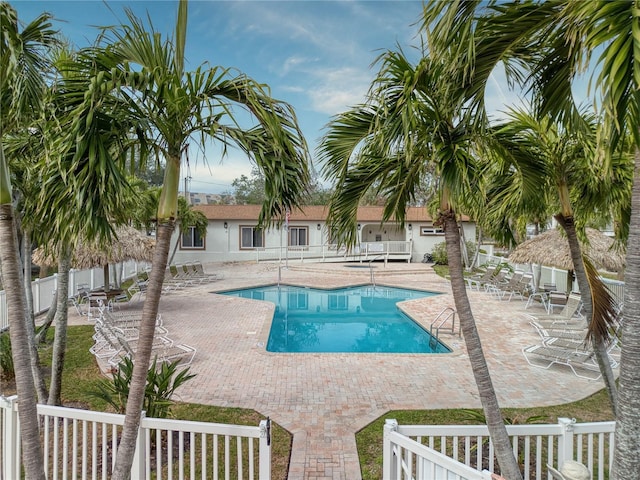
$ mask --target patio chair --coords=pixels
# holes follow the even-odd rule
[[[532,291],[529,295],[529,297],[524,309],[528,309],[534,302],[536,300],[540,301],[540,302],[545,309],[548,314],[553,313],[550,311],[549,298],[549,294],[558,290],[555,284],[547,283],[543,284],[542,288],[538,288],[532,283]]]
[[[525,294],[528,289],[532,279],[532,275],[527,273],[515,271],[508,284],[501,288],[501,293],[500,298],[503,299],[509,294],[508,301],[512,299],[514,295],[519,297],[523,300]]]
[[[115,367],[119,364],[123,357],[128,354],[120,338],[124,339],[128,342],[137,342],[138,338],[137,331],[124,329],[105,323],[100,320],[96,320],[94,339],[95,343],[90,349],[91,353],[98,358],[107,358],[107,362],[111,365]],[[159,333],[153,337],[153,348],[165,348],[173,345],[173,340]]]
[[[223,278],[221,274],[217,273],[206,273],[201,262],[195,262],[191,265],[197,277],[205,278],[209,281],[215,281],[220,280]]]
[[[150,364],[155,357],[158,363],[170,363],[178,360],[180,367],[185,367],[191,364],[196,354],[196,349],[190,346],[183,344],[175,344],[168,341],[164,342],[164,337],[157,337],[158,341],[152,346],[152,358]],[[135,362],[135,356],[137,348],[137,340],[127,340],[124,335],[116,331],[116,338],[122,347],[121,354],[109,359],[109,363],[114,366],[118,365],[122,359],[122,354],[129,357]]]
[[[564,308],[567,303],[568,299],[567,295],[565,293],[557,291],[548,291],[547,296],[548,294],[548,300],[547,305],[549,314],[553,314],[555,307]]]
[[[482,275],[478,275],[466,277],[467,285],[472,289],[475,287],[476,290],[480,290],[480,287],[487,283],[492,276],[496,273],[496,266],[488,266],[484,273]]]
[[[484,285],[485,291],[499,297],[500,295],[501,287],[505,286],[509,281],[507,277],[508,271],[507,269],[502,268],[491,277],[489,279]]]
[[[187,282],[184,280],[177,277],[172,271],[170,267],[165,270],[165,275],[163,281],[162,292],[167,293],[181,289],[187,286]]]
[[[103,323],[126,330],[134,330],[138,332],[142,317],[142,313],[118,312],[103,311],[100,318]],[[162,324],[162,318],[161,314],[157,314],[155,326],[155,333],[161,335],[167,335],[168,331]]]
[[[540,337],[542,343],[554,343],[562,341],[571,342],[574,344],[584,344],[587,333],[587,327],[586,323],[578,326],[571,325],[569,326],[547,327],[541,325],[534,321],[530,322]]]
[[[522,352],[527,362],[532,366],[545,369],[548,369],[554,365],[561,365],[569,367],[576,376],[587,379],[596,380],[602,376],[593,350],[581,347],[575,348],[571,348],[542,344],[536,344],[523,348]]]
[[[209,280],[206,276],[202,276],[198,274],[191,263],[186,264],[181,266],[183,270],[185,278],[188,278],[192,283],[203,284]]]
[[[561,312],[557,314],[539,315],[533,315],[529,314],[529,316],[539,324],[544,326],[563,325],[580,323],[581,320],[584,321],[579,313],[582,303],[580,295],[572,293],[569,296],[566,304]]]
[[[128,288],[128,292],[131,298],[137,295],[137,301],[139,301],[146,293],[148,285],[148,280],[140,280],[139,278],[135,278],[133,284]]]

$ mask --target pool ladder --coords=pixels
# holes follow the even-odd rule
[[[439,342],[439,334],[441,329],[450,318],[451,320],[451,334],[456,334],[456,312],[452,307],[447,307],[440,312],[436,317],[431,324],[430,329],[430,336],[431,334],[430,344],[431,348],[435,348]],[[461,331],[458,323],[458,336],[461,337]]]
[[[369,261],[370,279],[370,283],[373,285],[374,289],[376,285],[375,282],[374,272],[372,262],[378,259],[384,258],[387,256],[384,254],[377,256],[370,260]],[[385,261],[385,265],[386,267],[386,263]]]

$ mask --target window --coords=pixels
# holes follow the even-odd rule
[[[241,226],[241,242],[240,249],[262,248],[264,245],[264,241],[263,230],[255,227]]]
[[[191,226],[182,234],[181,239],[181,249],[204,249],[204,237],[200,235],[197,231],[195,227]]]
[[[349,305],[348,296],[344,295],[330,294],[328,300],[328,310],[348,310]]]
[[[440,228],[431,226],[421,226],[420,229],[420,236],[439,235],[443,235],[444,231]]]
[[[289,246],[308,246],[308,227],[289,227]]]
[[[290,310],[308,310],[308,294],[303,292],[291,292],[287,294],[287,308]]]

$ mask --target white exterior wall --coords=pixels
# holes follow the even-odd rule
[[[222,220],[210,220],[207,229],[204,249],[183,249],[179,246],[172,262],[178,264],[193,261],[200,261],[204,263],[211,263],[227,261],[257,261],[257,253],[253,250],[246,250],[240,249],[240,226],[255,226],[255,222],[248,220],[228,220],[226,229]],[[422,261],[424,254],[431,251],[435,245],[444,241],[444,234],[426,235],[420,235],[421,227],[433,227],[429,222],[413,223],[410,231],[408,222],[403,229],[398,229],[395,225],[383,226],[376,222],[361,222],[359,233],[361,242],[392,241],[413,241],[413,249],[412,262],[418,262]],[[291,221],[289,227],[307,227],[308,237],[308,244],[312,246],[325,244],[328,239],[324,221],[307,222]],[[278,228],[274,226],[264,232],[264,249],[273,251],[276,258],[278,248],[287,246],[287,235],[283,228]],[[467,240],[475,240],[475,223],[463,222],[464,233]],[[172,249],[178,237],[179,232],[175,231],[172,238]]]

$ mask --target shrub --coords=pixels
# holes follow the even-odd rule
[[[0,377],[7,379],[11,379],[15,377],[14,367],[10,339],[8,332],[0,334]]]
[[[180,360],[170,363],[163,362],[159,367],[155,358],[147,374],[147,381],[143,406],[147,417],[158,418],[166,418],[170,412],[170,408],[173,403],[171,399],[176,389],[189,380],[195,377],[195,374],[189,374],[189,368],[178,371]],[[97,386],[98,390],[90,392],[92,396],[102,399],[114,408],[117,413],[125,413],[126,407],[133,371],[133,361],[126,356],[120,363],[116,372],[111,380],[105,379]]]
[[[433,260],[436,265],[448,265],[448,261],[446,247],[446,242],[441,242],[435,245],[431,253]],[[475,254],[476,248],[476,244],[470,241],[466,241],[466,246],[468,257],[471,260]]]

